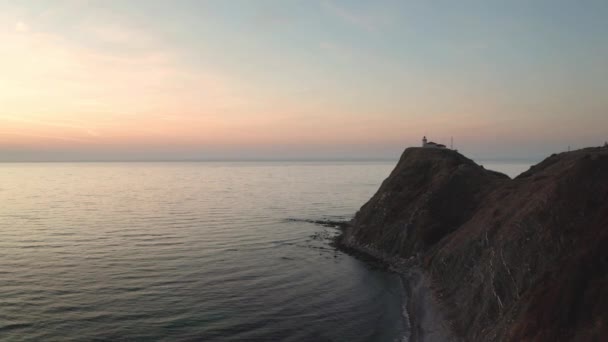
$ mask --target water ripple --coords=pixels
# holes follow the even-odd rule
[[[237,341],[302,340],[367,341],[392,341],[403,332],[401,319],[401,283],[398,277],[369,269],[358,261],[334,251],[324,242],[310,237],[327,229],[304,222],[287,222],[289,216],[312,220],[331,218],[348,219],[373,192],[390,170],[392,164],[364,163],[174,163],[85,163],[81,164],[1,164],[0,255],[0,336],[8,341],[80,340]]]

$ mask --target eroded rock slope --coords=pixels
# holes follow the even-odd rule
[[[397,166],[378,191],[359,211],[339,242],[346,246],[386,257],[417,258],[431,279],[435,292],[456,335],[466,341],[571,341],[608,340],[608,148],[590,148],[551,156],[515,179],[487,170],[455,151],[434,149],[409,148],[403,154]]]

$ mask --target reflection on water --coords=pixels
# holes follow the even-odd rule
[[[349,218],[372,195],[395,164],[389,163],[116,163],[0,164],[0,337],[10,340],[180,340],[392,341],[404,334],[402,315],[402,285],[399,276],[370,269],[357,260],[328,248],[326,242],[310,237],[328,228],[288,219]]]

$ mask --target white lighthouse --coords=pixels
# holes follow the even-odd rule
[[[431,148],[446,149],[446,147],[445,145],[436,143],[431,141],[431,142],[428,141],[425,135],[422,140],[422,147],[425,148]]]

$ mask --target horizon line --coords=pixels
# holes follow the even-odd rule
[[[267,162],[398,162],[399,157],[393,158],[379,157],[381,158],[368,158],[364,157],[358,158],[336,157],[338,158],[211,158],[207,159],[203,158],[189,159],[76,159],[54,160],[0,160],[0,164],[6,164],[29,163],[33,164],[44,163],[218,163],[227,162],[244,163]],[[474,161],[495,162],[532,163],[536,163],[543,159],[533,158],[488,157],[468,157]]]

